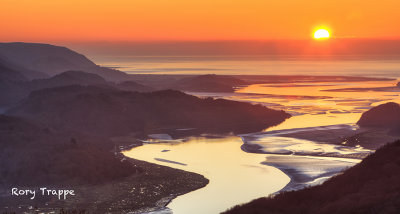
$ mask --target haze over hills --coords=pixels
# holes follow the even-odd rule
[[[23,68],[39,72],[43,72],[50,76],[53,76],[60,73],[71,70],[77,70],[97,74],[110,81],[118,81],[127,79],[128,75],[120,71],[108,68],[105,68],[97,65],[83,55],[64,47],[56,46],[47,44],[31,43],[0,43],[0,59],[6,60]],[[34,79],[43,78],[43,76],[37,75],[30,75],[30,79]]]
[[[153,88],[131,81],[125,81],[118,83],[108,82],[102,77],[96,74],[79,71],[68,71],[61,73],[49,78],[37,79],[29,81],[24,78],[18,71],[11,70],[1,67],[0,63],[0,90],[0,108],[4,107],[5,108],[10,107],[28,96],[33,91],[48,88],[72,85],[100,85],[103,87],[117,88],[122,90],[131,91],[153,91]]]
[[[259,131],[267,127],[279,124],[291,116],[287,113],[269,109],[264,106],[220,99],[202,99],[176,91],[169,90],[145,93],[121,91],[117,89],[91,86],[67,86],[58,88],[44,89],[31,93],[28,98],[15,107],[9,110],[6,114],[28,118],[56,129],[79,131],[100,135],[112,136],[119,135],[124,135],[134,132],[150,133],[169,132],[173,130],[185,128],[196,128],[200,133],[208,132],[213,133]]]
[[[171,84],[171,88],[184,91],[199,92],[235,92],[235,87],[242,86],[246,85],[247,83],[241,79],[230,76],[218,75],[202,75],[198,76],[190,77],[183,78]]]
[[[23,74],[11,67],[4,62],[4,60],[0,59],[0,81],[26,81],[27,79]]]
[[[13,63],[8,59],[0,54],[0,63],[1,67],[0,72],[5,72],[5,70],[12,71],[20,74],[13,74],[15,75],[24,76],[17,79],[11,79],[14,80],[27,80],[41,78],[45,78],[49,77],[48,75],[42,72],[33,70],[26,68],[23,67],[17,63]],[[8,73],[8,75],[11,75],[11,73]]]
[[[106,80],[102,77],[96,74],[83,72],[81,71],[66,71],[64,72],[56,75],[50,78],[46,79],[39,79],[26,83],[26,84],[31,86],[36,89],[48,88],[57,87],[76,84],[79,85],[88,85],[107,84]]]
[[[63,86],[76,84],[81,85],[103,84],[104,85],[108,84],[105,79],[95,74],[87,73],[79,71],[67,71],[49,78],[43,79],[38,79],[29,81],[24,78],[24,76],[20,75],[16,79],[16,75],[21,74],[15,70],[7,72],[3,72],[2,79],[0,79],[1,84],[0,87],[2,89],[0,92],[0,107],[8,107],[16,103],[24,98],[29,95],[30,92],[41,89],[46,88],[50,88],[59,86]]]

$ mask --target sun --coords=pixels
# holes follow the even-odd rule
[[[316,40],[323,39],[328,39],[330,38],[330,34],[328,30],[324,29],[319,29],[315,31],[314,34],[314,39],[318,39]]]

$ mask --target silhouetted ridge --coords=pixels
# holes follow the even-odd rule
[[[107,83],[103,78],[98,75],[79,71],[70,71],[64,72],[53,77],[46,79],[38,79],[31,81],[25,81],[17,76],[16,77],[17,72],[10,71],[9,73],[13,74],[12,78],[20,81],[12,81],[10,75],[2,80],[0,73],[0,77],[0,107],[13,105],[24,98],[28,96],[31,91],[38,90],[45,88],[50,88],[71,85],[105,85],[109,84],[111,88],[112,83]],[[0,65],[0,71],[1,73],[1,63]]]
[[[97,74],[111,81],[119,81],[124,80],[130,76],[120,71],[99,66],[91,61],[83,55],[64,47],[56,46],[47,44],[31,43],[0,43],[0,55],[6,58],[12,63],[31,70],[43,72],[51,76],[57,74],[70,70],[78,70]]]
[[[35,80],[31,82],[25,84],[32,86],[32,90],[37,89],[47,88],[58,87],[69,85],[94,85],[107,84],[107,83],[104,78],[98,75],[90,73],[88,73],[80,71],[67,71],[60,74],[54,76],[50,78],[46,79]]]
[[[400,105],[396,103],[390,102],[385,104],[384,104],[374,107],[366,112],[362,114],[361,118],[360,119],[357,123],[359,126],[364,127],[390,128],[392,128],[400,125]]]
[[[5,116],[0,115],[0,186],[16,186],[44,185],[63,184],[68,183],[68,185],[85,184],[95,184],[109,181],[127,176],[141,170],[132,166],[130,163],[122,162],[116,158],[112,152],[99,148],[99,142],[94,142],[98,146],[90,146],[89,142],[47,129],[34,124],[23,119]]]
[[[237,132],[258,131],[270,126],[279,124],[291,116],[283,111],[271,110],[264,106],[220,99],[215,100],[211,98],[202,99],[177,91],[169,90],[145,93],[122,91],[113,88],[89,86],[68,86],[64,87],[47,89],[33,92],[24,102],[7,112],[8,114],[26,117],[55,128],[65,129],[107,135],[122,135],[134,132],[146,133],[173,130],[177,128],[197,128],[199,132]]]

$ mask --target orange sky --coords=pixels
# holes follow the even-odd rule
[[[63,41],[126,41],[149,40],[225,40],[278,39],[302,39],[311,37],[311,32],[316,26],[325,25],[331,28],[334,37],[377,38],[400,38],[400,0],[394,0],[334,0],[330,1],[306,0],[140,0],[0,0],[0,41],[19,41],[40,42]]]

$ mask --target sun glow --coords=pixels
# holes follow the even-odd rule
[[[330,38],[330,34],[328,30],[324,29],[319,29],[315,31],[314,34],[314,39],[328,39]]]

